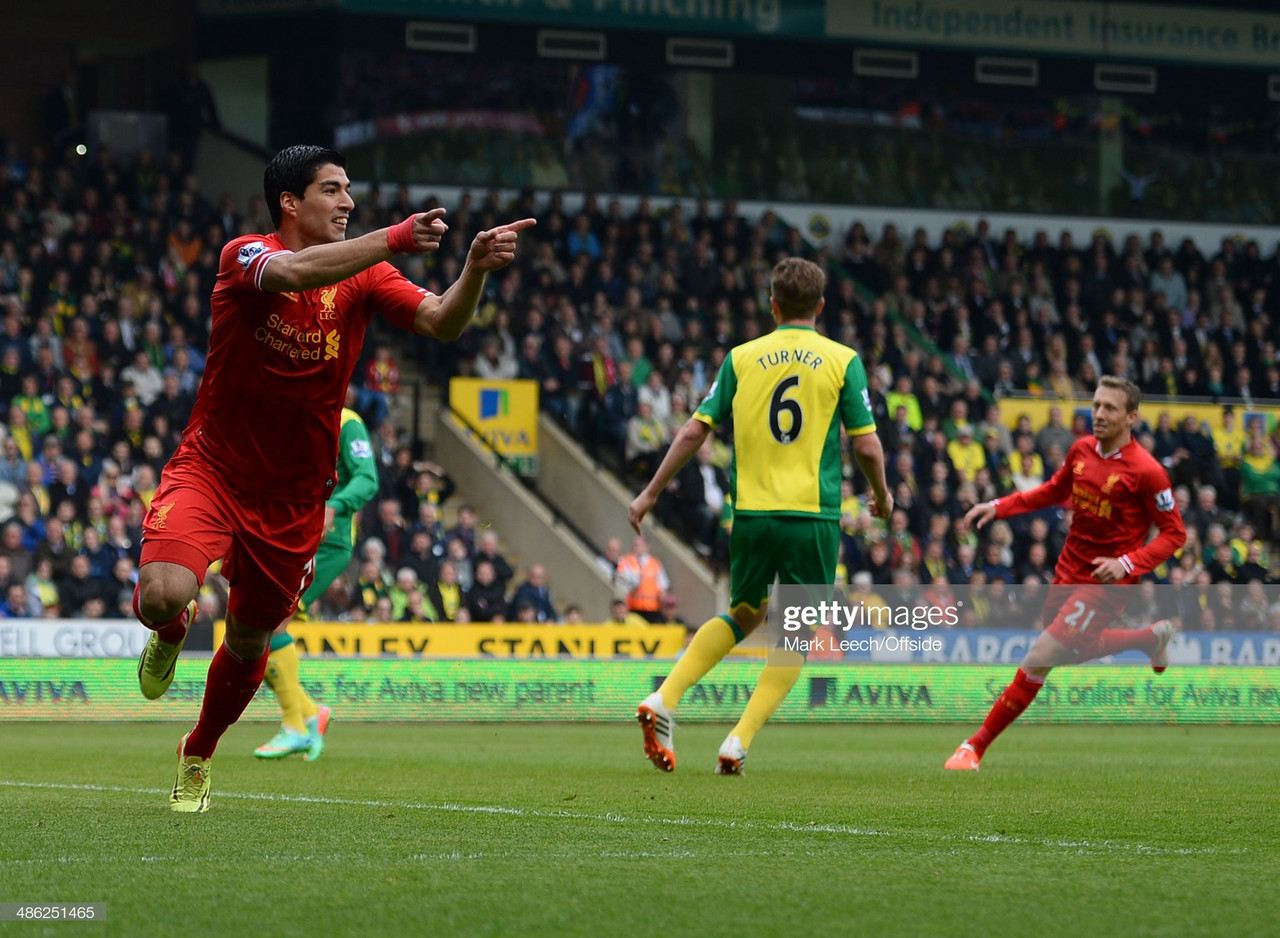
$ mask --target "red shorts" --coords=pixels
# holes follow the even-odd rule
[[[1056,613],[1046,631],[1060,643],[1076,652],[1082,662],[1102,655],[1101,641],[1103,630],[1112,625],[1122,613],[1133,595],[1133,587],[1119,584],[1054,584],[1049,587],[1046,614]]]
[[[249,627],[271,631],[292,614],[314,575],[314,558],[324,532],[324,503],[300,503],[279,501],[237,492],[225,483],[218,471],[197,455],[182,453],[168,462],[143,524],[141,564],[157,561],[180,564],[193,572],[201,584],[211,563],[224,558],[222,573],[231,584],[227,611]]]

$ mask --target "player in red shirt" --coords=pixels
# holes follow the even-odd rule
[[[965,519],[981,528],[993,520],[1060,504],[1070,498],[1074,513],[1068,536],[1057,562],[1046,606],[1059,612],[1027,652],[1014,679],[997,700],[980,729],[958,747],[945,764],[946,769],[977,770],[983,754],[996,737],[1031,704],[1053,666],[1079,663],[1132,648],[1147,652],[1157,673],[1168,667],[1168,644],[1176,629],[1168,619],[1137,630],[1105,628],[1125,609],[1130,592],[1114,585],[1133,584],[1173,555],[1186,541],[1185,525],[1177,508],[1166,470],[1131,436],[1137,418],[1141,392],[1131,381],[1108,375],[1100,380],[1093,399],[1093,435],[1080,437],[1068,451],[1060,469],[1046,483],[1034,489],[974,506]],[[1153,524],[1160,532],[1149,544],[1145,541]]]
[[[222,572],[230,582],[225,639],[210,664],[202,709],[196,727],[178,744],[179,771],[169,804],[174,811],[195,812],[208,808],[210,760],[221,734],[241,716],[263,679],[271,632],[290,615],[312,579],[315,553],[333,514],[324,504],[334,486],[342,405],[368,326],[376,312],[404,330],[448,340],[457,338],[474,314],[487,275],[512,261],[519,232],[535,223],[529,218],[477,234],[456,283],[438,297],[416,286],[386,261],[395,254],[435,252],[447,230],[441,208],[414,215],[396,225],[346,241],[346,228],[354,206],[344,157],[335,150],[297,145],[280,151],[265,168],[264,190],[276,232],[235,238],[224,247],[211,301],[212,325],[206,371],[183,441],[167,465],[146,517],[134,612],[153,633],[138,663],[140,687],[149,700],[162,696],[171,683],[198,589],[211,562],[225,557]]]

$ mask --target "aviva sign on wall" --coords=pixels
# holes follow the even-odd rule
[[[461,419],[469,434],[480,436],[488,446],[514,462],[518,471],[524,475],[534,475],[537,467],[539,390],[537,381],[525,380],[496,381],[459,377],[450,380],[450,401],[452,409]]]

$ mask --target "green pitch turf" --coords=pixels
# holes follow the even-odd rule
[[[1279,930],[1280,750],[1274,728],[1013,727],[975,774],[944,773],[940,766],[964,733],[956,727],[767,727],[754,744],[745,778],[716,778],[710,771],[725,727],[679,727],[677,773],[661,775],[641,757],[639,730],[631,726],[335,725],[321,761],[258,762],[249,753],[273,731],[260,724],[232,728],[214,761],[212,806],[205,815],[173,815],[166,806],[181,728],[170,725],[0,725],[0,901],[106,901],[106,923],[0,924],[0,935],[249,936],[495,935],[985,935],[1275,935]]]

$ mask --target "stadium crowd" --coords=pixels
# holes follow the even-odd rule
[[[221,247],[230,236],[272,228],[261,197],[242,216],[228,196],[211,203],[177,153],[160,166],[146,152],[125,164],[103,149],[92,160],[53,160],[39,147],[24,155],[11,146],[0,170],[0,390],[5,416],[0,423],[0,617],[130,618],[142,527],[163,466],[176,447],[192,409],[208,349],[209,301]],[[338,579],[317,611],[336,618],[366,621],[558,621],[562,616],[550,598],[545,568],[534,561],[519,575],[499,552],[496,535],[465,506],[444,507],[454,485],[441,466],[412,459],[410,434],[387,416],[399,386],[399,370],[389,339],[370,343],[347,399],[373,429],[380,479],[379,493],[365,512],[358,572]],[[214,569],[201,594],[201,617],[218,618],[225,608],[226,584]]]
[[[870,575],[871,584],[1014,582],[1048,578],[1070,514],[1057,510],[972,533],[962,519],[971,504],[1043,481],[1088,422],[1059,413],[1042,427],[1018,418],[1018,393],[1058,398],[1089,393],[1104,372],[1132,377],[1147,393],[1236,401],[1208,428],[1192,417],[1175,424],[1152,402],[1139,440],[1165,464],[1192,533],[1166,580],[1207,585],[1272,579],[1280,485],[1280,426],[1251,419],[1253,405],[1280,399],[1280,258],[1252,242],[1202,246],[1151,234],[1079,245],[1042,231],[1026,245],[1011,233],[949,231],[935,244],[922,232],[850,230],[839,249],[813,248],[770,212],[747,220],[730,199],[716,210],[704,199],[693,211],[589,197],[571,213],[558,193],[540,202],[528,190],[508,205],[494,193],[449,207],[450,233],[439,253],[398,258],[410,280],[440,291],[458,274],[471,231],[522,215],[536,215],[535,247],[491,282],[475,321],[456,346],[400,337],[372,342],[351,399],[369,420],[380,463],[381,491],[363,514],[356,574],[338,580],[315,611],[328,617],[378,621],[558,621],[544,568],[535,562],[517,577],[496,536],[465,506],[446,506],[454,485],[443,467],[415,459],[404,430],[384,416],[398,379],[392,348],[407,350],[442,384],[453,372],[537,380],[543,407],[596,453],[632,480],[649,473],[671,436],[704,395],[729,347],[769,329],[768,272],[781,256],[801,254],[824,266],[830,279],[821,327],[863,354],[898,507],[886,526],[870,519],[850,478],[846,489],[842,570]],[[6,409],[0,464],[0,577],[4,615],[128,616],[142,517],[191,409],[207,348],[209,299],[221,245],[233,234],[271,229],[260,197],[242,213],[231,196],[210,199],[180,159],[117,161],[106,149],[79,161],[10,150],[0,172],[0,390]],[[675,481],[661,513],[709,558],[721,557],[729,526],[727,439],[722,435]],[[361,198],[348,233],[357,235],[422,209],[403,188]],[[224,599],[213,576],[202,611],[216,617]]]

